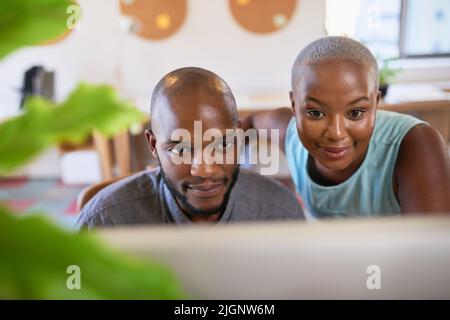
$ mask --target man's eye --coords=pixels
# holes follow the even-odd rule
[[[349,118],[354,119],[359,119],[364,115],[365,111],[366,110],[357,109],[353,109],[355,110],[351,110],[348,114]]]
[[[220,150],[229,150],[234,144],[234,142],[232,141],[226,140],[225,139],[222,143],[217,145],[217,149]]]
[[[173,153],[177,155],[182,156],[182,155],[190,152],[191,150],[191,148],[189,147],[178,146],[171,149],[169,150]]]
[[[311,110],[307,112],[309,116],[310,117],[314,119],[321,119],[325,117],[325,113],[323,111],[319,110]]]

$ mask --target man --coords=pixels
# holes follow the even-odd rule
[[[135,224],[158,224],[169,223],[182,224],[194,222],[228,222],[303,218],[302,209],[294,195],[286,188],[266,177],[244,170],[240,170],[237,161],[238,153],[235,132],[241,125],[238,119],[235,100],[229,87],[222,79],[213,73],[199,68],[182,68],[169,73],[158,83],[153,92],[151,103],[151,130],[147,130],[145,134],[151,151],[159,160],[160,168],[152,172],[143,172],[115,183],[98,193],[82,210],[78,225],[91,228],[97,226]],[[210,150],[211,140],[202,138],[212,130],[220,133],[222,139],[214,140],[214,148]],[[230,155],[233,161],[218,161]]]
[[[244,120],[243,128],[278,129],[280,138],[279,146],[286,156],[294,183],[312,218],[378,216],[405,213],[450,212],[450,170],[448,152],[444,141],[436,130],[422,121],[407,115],[377,110],[380,94],[378,90],[378,71],[377,62],[369,50],[357,41],[344,37],[326,37],[315,41],[303,49],[295,60],[292,71],[291,108],[282,108],[270,111],[255,113]]]

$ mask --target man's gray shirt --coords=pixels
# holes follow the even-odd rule
[[[191,223],[191,221],[182,211],[161,177],[159,169],[152,171],[143,172],[121,180],[103,189],[83,207],[77,222],[77,228],[88,227],[146,224],[180,224]],[[230,194],[226,208],[219,221],[221,223],[244,221],[294,219],[304,219],[303,210],[293,193],[276,181],[247,170],[241,169],[233,189]]]

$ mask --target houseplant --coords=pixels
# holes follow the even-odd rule
[[[0,203],[0,299],[174,299],[186,297],[175,275],[165,266],[153,261],[137,259],[111,249],[104,245],[92,234],[72,234],[61,229],[46,219],[43,214],[25,216],[20,212],[14,212]],[[101,85],[80,84],[65,101],[56,104],[41,98],[32,98],[26,101],[23,114],[0,124],[0,176],[13,171],[49,147],[64,141],[74,143],[82,141],[95,129],[108,137],[133,123],[141,121],[143,114],[127,102],[119,98],[112,87]],[[0,60],[21,47],[38,44],[66,32],[67,7],[74,3],[70,0],[1,0],[0,5]],[[77,266],[81,271],[80,287],[73,291],[68,286],[70,275],[68,271],[70,266]]]
[[[390,63],[394,60],[392,59],[383,59],[381,65],[379,69],[379,89],[381,93],[381,98],[384,98],[387,94],[389,87],[390,83],[394,80],[397,74],[399,73],[400,69],[392,68]]]

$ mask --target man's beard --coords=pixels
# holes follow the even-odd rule
[[[163,181],[166,185],[174,198],[178,200],[187,209],[187,213],[191,215],[206,217],[220,212],[220,213],[224,212],[228,202],[230,194],[238,177],[239,171],[239,164],[234,171],[232,177],[231,182],[227,191],[224,196],[223,201],[221,205],[207,210],[200,209],[195,207],[189,203],[186,196],[181,193],[176,189],[174,184],[166,175],[162,167],[160,165],[160,171]]]

